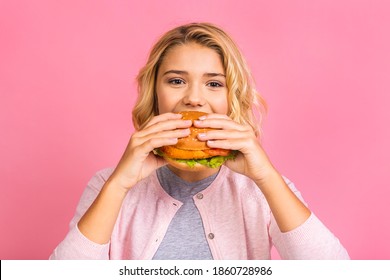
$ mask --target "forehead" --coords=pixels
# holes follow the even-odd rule
[[[160,67],[165,69],[170,68],[183,68],[179,70],[185,70],[189,71],[193,69],[194,70],[215,71],[224,72],[221,56],[213,49],[201,45],[196,43],[187,43],[187,44],[175,46],[170,49],[166,54],[163,59]]]

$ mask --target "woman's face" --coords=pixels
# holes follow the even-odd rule
[[[163,60],[157,73],[156,92],[158,99],[158,105],[159,113],[187,111],[191,110],[202,111],[210,113],[228,114],[228,108],[226,80],[225,73],[220,56],[215,50],[195,43],[188,43],[188,44],[176,46],[169,50]]]

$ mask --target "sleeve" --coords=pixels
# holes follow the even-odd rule
[[[336,236],[312,213],[304,223],[291,231],[282,233],[279,229],[271,212],[271,217],[269,231],[273,244],[277,250],[282,259],[305,260],[318,260],[322,259],[327,260],[332,260],[349,259],[349,255]],[[293,183],[286,178],[284,178],[287,184],[290,188],[297,196],[302,201],[304,201],[299,191],[295,187]]]
[[[98,244],[85,237],[79,230],[77,226],[78,222],[93,202],[97,196],[105,182],[111,173],[111,169],[106,169],[96,173],[89,182],[80,199],[75,214],[70,223],[69,231],[62,242],[54,249],[49,259],[54,260],[79,260],[84,259],[95,260],[99,260],[109,259],[109,253],[110,243],[104,244]]]

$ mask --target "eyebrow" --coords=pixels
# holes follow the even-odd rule
[[[163,76],[171,73],[176,74],[183,75],[187,75],[189,74],[188,71],[178,70],[169,70],[165,72],[164,72]],[[210,73],[206,73],[202,75],[204,76],[211,77],[220,76],[225,77],[227,76],[221,73],[217,73],[211,72]]]

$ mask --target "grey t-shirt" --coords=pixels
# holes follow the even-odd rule
[[[172,197],[182,202],[183,204],[172,220],[164,237],[158,249],[153,258],[157,260],[196,260],[213,259],[209,246],[207,242],[201,217],[192,197],[207,188],[213,181],[217,175],[217,173],[200,181],[194,182],[187,182],[183,180],[175,174],[166,166],[157,169],[157,177],[164,190]]]

